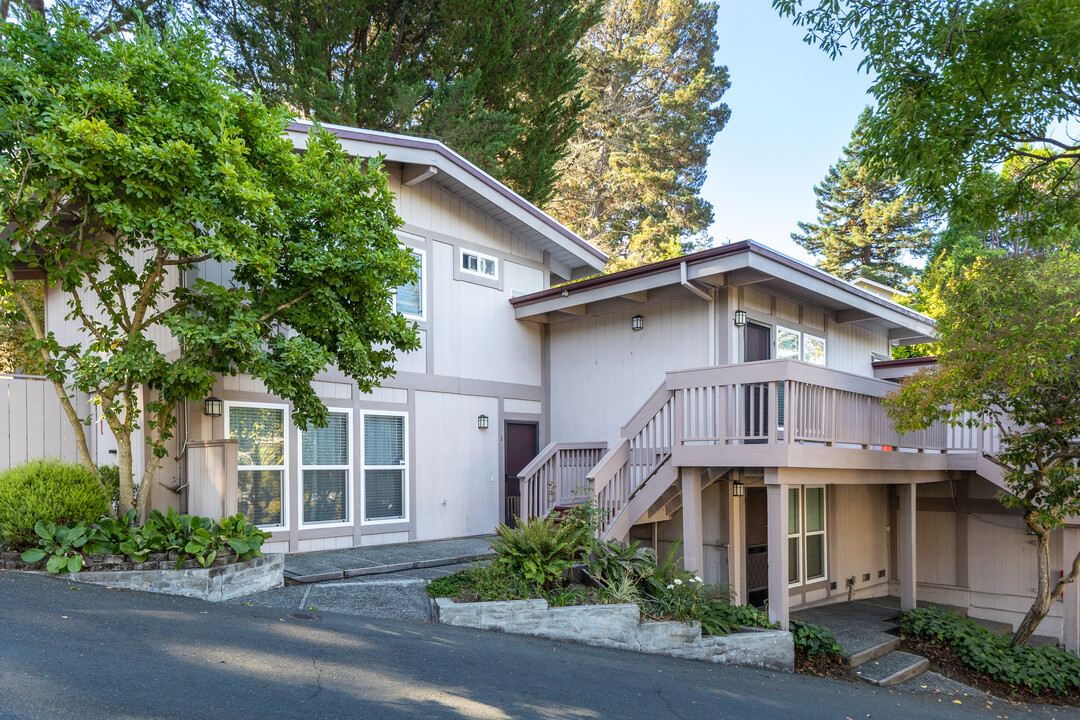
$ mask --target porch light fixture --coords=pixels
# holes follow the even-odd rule
[[[644,323],[644,319],[642,315],[636,315],[632,317],[632,331],[639,331],[643,329]]]
[[[734,322],[736,326],[741,328],[745,326],[747,322],[747,316],[746,312],[741,310],[736,310],[734,317]]]
[[[478,416],[478,429],[484,430],[488,429],[489,425],[489,420],[488,415],[482,414]]]
[[[213,396],[211,396],[204,401],[204,415],[211,417],[220,417],[223,413],[223,401]]]
[[[738,481],[734,481],[732,484],[732,495],[735,497],[740,497],[744,496],[745,492],[744,484]]]

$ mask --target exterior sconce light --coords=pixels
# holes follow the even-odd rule
[[[223,401],[213,396],[211,396],[204,401],[204,415],[211,417],[220,417],[223,413]]]
[[[489,425],[489,419],[487,415],[482,414],[478,416],[478,424],[477,422],[478,429],[484,430],[488,429]]]
[[[736,310],[734,317],[734,322],[737,327],[744,327],[747,322],[747,316],[746,312],[741,310]]]
[[[745,492],[744,484],[738,481],[734,481],[732,484],[732,495],[735,497],[740,497],[744,496]]]
[[[644,323],[644,319],[642,315],[635,315],[632,319],[632,331],[639,331],[643,329]]]

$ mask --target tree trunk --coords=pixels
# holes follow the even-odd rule
[[[119,504],[118,513],[121,517],[134,507],[133,476],[133,458],[131,442],[131,433],[121,427],[119,423],[114,421],[109,423],[117,442],[118,450],[119,482]]]
[[[1035,598],[1027,614],[1014,634],[1012,642],[1013,646],[1026,644],[1049,611],[1053,600],[1050,584],[1049,541],[1050,537],[1050,530],[1037,522],[1033,513],[1028,512],[1024,517],[1026,525],[1036,535],[1037,573],[1037,589]]]

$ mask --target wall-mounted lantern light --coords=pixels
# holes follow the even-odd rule
[[[643,329],[644,323],[644,319],[642,315],[636,315],[632,317],[632,331],[639,331]]]
[[[747,322],[747,316],[746,312],[741,310],[736,310],[734,318],[734,322],[737,327],[744,327]]]
[[[204,415],[211,417],[220,417],[223,413],[223,401],[215,397],[211,396],[204,401]]]
[[[745,487],[742,482],[737,481],[732,482],[732,495],[735,497],[740,497],[744,496],[745,491]]]
[[[489,420],[488,415],[482,414],[478,416],[478,429],[484,430],[488,429],[489,425]]]

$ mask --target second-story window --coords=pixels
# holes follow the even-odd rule
[[[461,249],[461,271],[495,279],[498,277],[497,270],[497,259],[493,257],[484,255],[470,250]]]
[[[394,299],[394,307],[396,311],[407,317],[420,320],[424,320],[424,289],[425,259],[423,250],[411,250],[411,254],[414,260],[417,273],[417,278],[415,282],[397,287]]]
[[[826,365],[826,343],[825,339],[806,333],[777,326],[776,334],[777,359],[790,359],[801,360],[808,363],[820,365]]]

